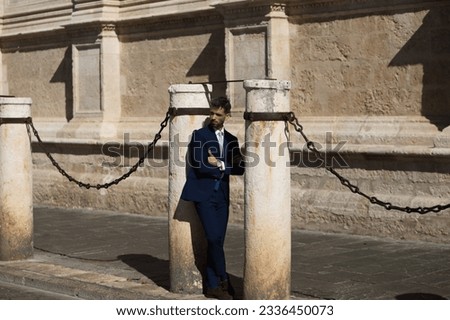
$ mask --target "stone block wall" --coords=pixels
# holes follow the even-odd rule
[[[121,70],[122,94],[121,98],[123,118],[147,117],[160,118],[164,116],[168,106],[168,95],[167,90],[171,84],[178,83],[211,81],[224,79],[224,67],[225,63],[224,50],[224,30],[215,25],[205,27],[202,31],[177,29],[173,30],[152,31],[144,34],[133,34],[128,29],[126,35],[121,36]],[[215,88],[216,94],[225,94],[224,85]]]
[[[444,54],[448,35],[448,9],[438,8],[436,9],[378,15],[352,15],[340,17],[291,25],[291,42],[294,86],[292,91],[294,100],[293,108],[305,115],[326,116],[385,116],[422,115],[426,117],[449,117],[448,95],[443,89],[449,85],[448,70],[448,55]]]
[[[450,97],[446,89],[449,85],[448,68],[448,30],[448,7],[431,8],[425,9],[419,5],[411,10],[395,8],[396,3],[391,6],[382,6],[377,10],[345,10],[333,15],[323,9],[316,9],[320,14],[298,16],[291,21],[291,51],[292,77],[291,108],[299,117],[310,139],[317,142],[321,150],[328,153],[330,162],[338,151],[335,164],[343,166],[338,171],[370,196],[376,196],[381,200],[404,206],[429,206],[448,203],[448,145],[442,142],[448,134]],[[396,238],[438,240],[448,238],[448,215],[444,212],[422,216],[392,211],[370,204],[368,200],[353,194],[334,177],[323,170],[311,169],[319,161],[301,161],[312,156],[301,151],[305,141],[297,140],[297,167],[292,176],[294,222],[297,227],[375,235],[382,234]]]

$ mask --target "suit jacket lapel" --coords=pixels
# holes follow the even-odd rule
[[[228,151],[228,141],[229,143],[228,137],[229,135],[227,131],[225,129],[224,131],[223,148],[223,159],[226,160]]]

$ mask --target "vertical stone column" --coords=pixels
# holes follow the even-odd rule
[[[120,70],[120,43],[116,33],[116,29],[114,24],[102,24],[102,30],[99,36],[101,42],[100,53],[100,60],[101,98],[100,98],[104,121],[119,121],[121,114],[121,100],[120,81],[121,77]]]
[[[116,26],[111,23],[101,23],[97,24],[93,23],[90,28],[82,29],[82,26],[74,24],[66,26],[68,33],[72,35],[72,71],[74,114],[74,119],[82,121],[86,119],[113,123],[120,120],[121,114],[121,102],[120,83],[121,79],[120,66],[120,43],[116,31]],[[113,125],[110,129],[107,125],[103,124],[101,130],[112,130],[111,136],[115,134]],[[106,131],[104,135],[108,135],[108,131]]]
[[[9,91],[7,76],[7,67],[6,63],[3,62],[3,54],[4,53],[0,52],[0,94],[7,95]]]
[[[270,12],[265,16],[268,18],[267,37],[267,74],[269,78],[276,79],[290,79],[291,75],[290,54],[290,42],[289,23],[288,18],[285,12],[285,4],[272,4]]]
[[[290,295],[291,279],[291,210],[290,177],[288,142],[283,121],[246,121],[246,132],[245,136],[246,146],[247,164],[245,176],[245,240],[244,299],[288,299]],[[247,99],[246,112],[290,112],[289,97],[290,81],[265,80],[246,80],[244,84]]]
[[[9,261],[30,258],[33,254],[33,239],[32,166],[30,140],[25,123],[25,119],[31,116],[31,98],[22,98],[0,97],[0,260]]]
[[[222,14],[225,28],[225,70],[227,79],[290,79],[291,75],[290,54],[290,25],[286,11],[286,3],[277,1],[214,0],[210,0],[209,4]],[[245,103],[245,93],[238,83],[228,83],[227,88],[227,94],[231,100],[234,112],[241,112]]]
[[[170,283],[171,291],[181,293],[202,293],[202,271],[206,261],[206,245],[202,227],[193,203],[181,200],[180,196],[186,179],[187,169],[187,158],[188,144],[193,131],[202,127],[209,111],[209,95],[212,87],[194,84],[180,84],[169,87],[170,97],[170,106],[179,110],[178,114],[171,118],[169,130],[169,214],[169,237]],[[188,115],[186,111],[193,108],[205,109],[204,115],[198,115],[199,112],[192,112],[197,115]]]

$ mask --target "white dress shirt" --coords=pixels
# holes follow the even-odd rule
[[[215,131],[215,132],[217,139],[219,143],[220,153],[220,157],[223,157],[223,153],[224,135],[224,128],[220,129]],[[225,164],[223,161],[219,160],[218,159],[218,164],[220,164],[220,166],[219,167],[221,171],[224,171],[225,169]]]

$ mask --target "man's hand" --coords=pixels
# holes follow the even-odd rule
[[[216,167],[220,167],[220,163],[217,159],[212,153],[211,150],[208,150],[208,163],[211,165]]]
[[[239,165],[243,159],[243,156],[239,149],[233,150],[234,152],[233,151],[233,156],[232,161],[233,165]]]

